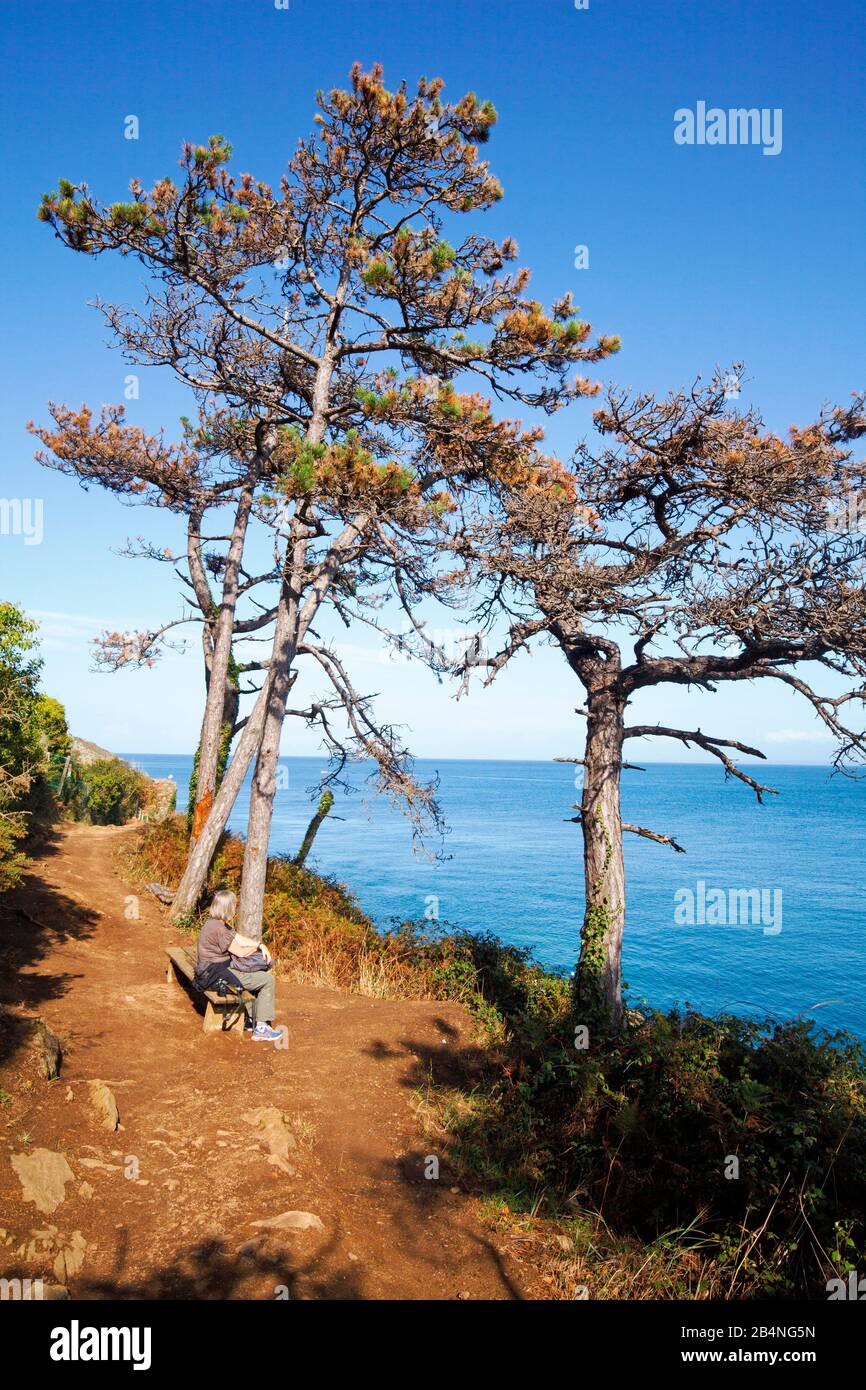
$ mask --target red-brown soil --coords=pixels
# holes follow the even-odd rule
[[[469,1020],[457,1005],[378,1000],[280,981],[276,1022],[289,1030],[285,1050],[224,1034],[203,1034],[200,1016],[185,989],[165,983],[165,946],[179,940],[158,904],[145,896],[136,906],[118,868],[116,850],[130,830],[64,825],[24,886],[0,904],[0,1001],[12,1016],[39,1016],[60,1038],[65,1054],[59,1079],[38,1076],[30,1045],[6,1028],[5,1058],[0,1057],[0,1226],[9,1233],[0,1251],[0,1274],[52,1276],[50,1257],[16,1255],[32,1231],[54,1226],[56,1243],[79,1231],[88,1243],[83,1266],[65,1280],[74,1298],[125,1298],[487,1299],[536,1298],[547,1293],[537,1274],[480,1220],[475,1197],[453,1187],[444,1165],[438,1182],[424,1179],[425,1144],[412,1097],[427,1078],[469,1075],[476,1057]],[[57,1210],[45,1215],[23,1197],[11,1156],[41,1148],[63,1152],[75,1176]],[[292,1175],[269,1162],[266,1145],[244,1115],[270,1105],[284,1114],[299,1145],[289,1153]],[[119,1104],[121,1129],[102,1129],[88,1101],[87,1081],[105,1081]],[[291,1210],[315,1213],[324,1230],[265,1232],[251,1223]]]

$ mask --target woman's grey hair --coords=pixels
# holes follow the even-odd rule
[[[237,908],[237,896],[232,890],[219,890],[214,895],[209,910],[209,916],[227,922],[235,915]]]

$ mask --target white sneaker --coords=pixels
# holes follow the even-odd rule
[[[257,1024],[251,1035],[251,1040],[254,1042],[262,1041],[273,1042],[279,1041],[282,1035],[280,1030],[272,1028],[265,1024]]]

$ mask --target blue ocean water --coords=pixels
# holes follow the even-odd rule
[[[759,806],[750,790],[714,766],[658,763],[624,774],[623,819],[675,836],[687,854],[626,835],[627,917],[623,954],[630,1001],[664,1006],[687,1002],[703,1010],[813,1017],[823,1029],[845,1028],[866,1038],[866,857],[863,852],[866,786],[815,766],[762,766],[761,779],[781,792]],[[335,808],[319,832],[310,865],[345,882],[377,924],[438,912],[439,920],[474,931],[491,930],[511,943],[531,945],[542,964],[567,972],[574,968],[583,908],[580,827],[566,822],[577,794],[574,768],[553,763],[489,761],[419,761],[415,769],[421,779],[438,775],[440,801],[449,827],[442,862],[429,862],[413,853],[410,826],[383,799],[371,799],[360,769],[352,795],[337,792]],[[272,852],[295,853],[313,808],[311,793],[324,764],[316,758],[283,759],[271,843]],[[676,922],[675,905],[699,900],[717,889],[763,891],[763,920],[715,925]],[[185,807],[191,757],[130,754],[131,760],[153,776],[173,776],[178,785],[178,807]],[[244,833],[247,807],[246,789],[234,807],[230,828]]]

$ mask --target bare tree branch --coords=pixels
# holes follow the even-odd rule
[[[700,730],[686,731],[660,726],[639,725],[625,728],[623,732],[623,739],[653,736],[679,740],[687,746],[694,744],[708,752],[720,760],[725,768],[726,774],[741,780],[755,791],[758,801],[762,801],[763,795],[767,794],[778,795],[777,789],[760,784],[735,764],[724,752],[724,748],[733,748],[743,753],[765,760],[765,755],[759,750],[735,740],[717,738],[704,734]]]

